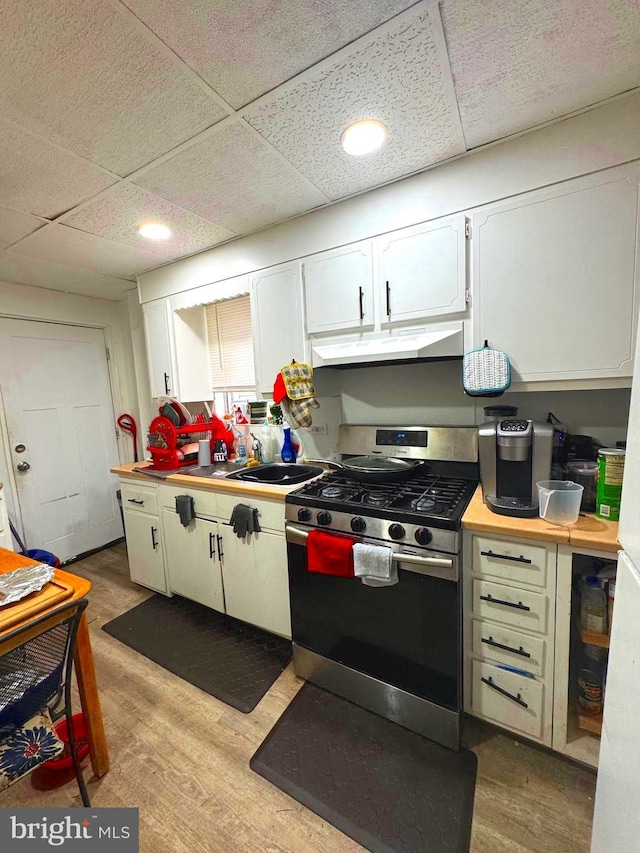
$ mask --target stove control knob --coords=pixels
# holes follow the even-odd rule
[[[298,512],[297,517],[299,521],[303,522],[307,522],[311,520],[312,515],[311,511],[307,508],[301,508]]]
[[[351,519],[350,524],[351,528],[354,532],[359,533],[366,531],[366,521],[361,517],[355,517]]]
[[[317,516],[317,520],[318,524],[325,526],[330,524],[332,520],[331,513],[324,511],[320,511]]]
[[[396,540],[402,539],[405,535],[405,530],[400,524],[394,523],[390,525],[388,532],[391,539]]]
[[[426,528],[420,527],[415,532],[415,538],[418,544],[425,546],[431,543],[433,536],[430,530]]]

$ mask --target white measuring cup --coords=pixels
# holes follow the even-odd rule
[[[539,515],[550,523],[565,526],[571,525],[578,520],[583,492],[583,486],[572,481],[562,480],[550,480],[537,483],[539,506]]]

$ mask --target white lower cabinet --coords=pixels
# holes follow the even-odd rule
[[[248,496],[205,489],[187,489],[167,483],[156,487],[134,481],[123,481],[121,485],[125,510],[125,526],[131,578],[134,582],[160,592],[179,595],[282,636],[291,637],[286,540],[284,534],[284,500],[254,499]],[[229,522],[234,506],[243,502],[258,510],[261,532],[239,540]],[[188,495],[193,498],[196,516],[187,527],[182,526],[174,501],[180,495]]]
[[[4,495],[2,486],[0,486],[0,548],[3,548],[7,550],[13,550],[13,546],[9,523],[8,514],[6,504],[6,499]]]
[[[231,526],[222,523],[221,528],[223,558],[222,568],[227,614],[270,631],[287,637],[291,637],[286,540],[282,534],[262,532],[240,539],[235,535]]]
[[[464,553],[470,555],[464,574],[465,646],[464,659],[465,681],[465,710],[475,716],[548,746],[552,746],[553,716],[555,611],[557,548],[556,544],[466,532]]]
[[[131,580],[159,592],[167,593],[167,585],[159,517],[141,512],[125,509],[124,513],[127,550]]]
[[[162,518],[169,586],[171,591],[219,611],[225,612],[225,604],[218,544],[218,522],[196,517],[186,528],[182,525],[178,514],[172,509],[164,507]]]

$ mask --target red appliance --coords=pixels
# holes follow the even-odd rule
[[[233,454],[234,438],[221,419],[214,415],[209,422],[189,424],[177,427],[167,418],[160,416],[153,419],[149,427],[147,451],[151,454],[154,469],[163,470],[173,470],[185,466],[192,465],[197,462],[197,446],[194,453],[184,453],[183,449],[208,435],[211,441],[212,449],[216,440],[221,440],[227,445],[227,453],[230,458]]]

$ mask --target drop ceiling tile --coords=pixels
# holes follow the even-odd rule
[[[511,0],[443,0],[441,11],[462,123],[468,147],[474,147],[559,117],[640,85],[640,6],[636,0],[522,0],[516,4]]]
[[[121,299],[126,291],[131,290],[134,286],[131,281],[81,270],[47,261],[27,257],[11,252],[4,252],[0,257],[0,281],[28,285],[99,298],[114,300]]]
[[[135,182],[180,205],[238,234],[247,233],[326,203],[326,198],[318,191],[311,187],[286,163],[248,129],[238,122],[227,122],[201,140],[162,164],[152,168]]]
[[[33,232],[45,224],[42,220],[30,215],[6,208],[0,206],[0,252],[4,249]]]
[[[135,275],[159,265],[158,257],[149,252],[118,243],[58,224],[54,224],[34,233],[16,245],[15,250],[22,255],[118,278],[133,280]]]
[[[13,124],[0,119],[0,203],[21,211],[48,218],[52,218],[105,189],[114,183],[114,179],[104,171],[79,157],[34,136]],[[8,78],[4,77],[3,88]]]
[[[176,207],[170,202],[133,184],[120,184],[99,199],[67,217],[62,221],[67,226],[157,255],[158,262],[166,262],[205,249],[229,239],[235,235],[231,232],[211,223],[194,214]],[[165,241],[151,241],[139,235],[137,227],[144,222],[155,222],[166,225],[171,231],[171,237]]]
[[[413,5],[415,0],[324,0],[278,0],[254,0],[250,3],[225,0],[191,0],[187,3],[177,3],[173,0],[125,0],[127,6],[172,48],[235,108],[245,105]]]
[[[125,175],[149,162],[222,118],[225,113],[166,52],[132,24],[128,13],[103,0],[3,0],[0,32],[0,112],[22,125],[121,175]]]
[[[462,152],[464,148],[446,58],[431,21],[429,9],[421,4],[370,35],[244,110],[243,117],[313,183],[334,199],[390,181]],[[389,128],[389,137],[383,148],[371,155],[355,157],[345,154],[340,143],[341,134],[347,126],[361,119],[379,119]]]

